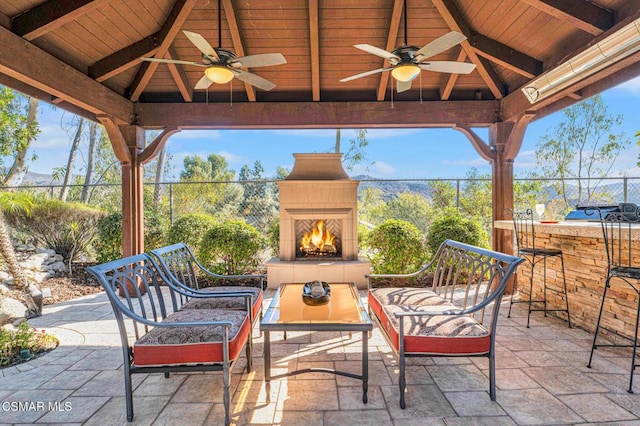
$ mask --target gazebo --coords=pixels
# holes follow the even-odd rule
[[[528,123],[640,75],[640,4],[634,0],[428,0],[279,0],[275,1],[191,0],[12,0],[0,2],[0,83],[102,124],[122,165],[124,256],[144,251],[143,230],[142,171],[172,134],[183,129],[370,128],[452,128],[464,133],[481,157],[492,163],[494,219],[502,219],[502,211],[513,204],[513,167]],[[242,63],[242,57],[280,52],[287,63],[262,68],[259,61]],[[494,249],[511,253],[512,239],[509,231],[493,230]],[[233,78],[228,84],[212,84],[202,76],[217,66]],[[160,136],[148,146],[144,146],[143,129],[162,129]],[[451,62],[474,64],[470,73],[446,73],[461,66]],[[489,140],[484,140],[472,130],[479,127],[489,127]],[[395,75],[400,66],[414,73],[406,77]],[[372,70],[378,71],[347,81],[339,80]],[[180,62],[145,61],[140,58],[170,59]],[[428,45],[438,39],[441,45]]]

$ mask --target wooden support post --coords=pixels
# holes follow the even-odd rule
[[[508,140],[512,133],[513,125],[508,123],[496,123],[491,126],[489,134],[490,141],[489,144],[494,148],[495,158],[492,162],[492,216],[493,220],[501,220],[507,218],[505,214],[505,209],[513,209],[513,159],[505,157],[506,150],[505,148],[509,142]],[[513,254],[513,235],[511,231],[500,229],[492,228],[492,238],[493,250],[509,254]]]
[[[135,126],[125,126],[120,128],[124,139],[131,154],[131,161],[127,163],[122,163],[122,214],[123,236],[123,256],[126,257],[144,252],[144,223],[143,190],[143,167],[140,161],[139,154],[144,147],[144,132],[142,128]]]

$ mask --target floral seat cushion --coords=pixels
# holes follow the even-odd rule
[[[470,355],[487,353],[490,349],[491,337],[487,329],[469,316],[439,315],[418,317],[404,317],[405,353],[413,353],[443,355]],[[399,319],[393,314],[397,312],[418,311],[435,306],[444,308],[459,309],[451,303],[441,298],[434,293],[423,289],[382,288],[371,290],[369,294],[369,305],[379,319],[395,349],[399,350]],[[384,303],[389,300],[408,301],[417,302],[413,304],[406,304]],[[417,295],[416,290],[420,291],[424,296]]]
[[[193,298],[183,305],[182,309],[236,309],[245,310],[245,297],[216,297],[214,298]],[[198,291],[215,294],[221,294],[227,292],[240,291],[244,293],[251,292],[251,298],[253,318],[257,318],[258,313],[261,307],[263,298],[263,293],[261,289],[253,287],[245,287],[222,286],[218,287],[205,287]]]
[[[179,326],[173,327],[155,327],[135,342],[133,350],[134,356],[134,366],[153,366],[207,364],[221,363],[223,359],[223,327],[218,325],[206,326]],[[238,357],[249,334],[251,325],[245,312],[237,310],[228,310],[222,309],[216,310],[192,309],[177,312],[167,316],[163,323],[226,321],[232,324],[228,332],[229,346],[229,359],[232,360]]]

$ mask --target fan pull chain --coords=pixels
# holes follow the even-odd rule
[[[233,108],[233,96],[232,98],[233,90],[233,83],[231,82],[229,83],[230,89],[230,110],[234,109]]]
[[[205,92],[206,100],[206,105],[208,105],[209,101],[209,87],[207,87]]]
[[[420,104],[424,103],[423,102],[423,96],[422,79],[422,73],[419,74],[420,82]]]

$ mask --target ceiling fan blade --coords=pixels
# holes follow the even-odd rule
[[[196,90],[206,89],[213,83],[212,81],[208,79],[206,75],[204,75],[196,84],[194,88]]]
[[[476,67],[476,65],[471,63],[450,61],[431,61],[427,62],[418,64],[420,69],[429,71],[462,74],[468,74],[472,72]]]
[[[438,54],[455,46],[468,38],[461,33],[454,31],[452,31],[423,46],[420,50],[418,50],[414,56],[418,61],[421,61]]]
[[[182,31],[188,39],[205,55],[211,58],[215,62],[219,62],[220,60],[218,55],[214,48],[203,38],[200,34],[184,30]]]
[[[390,70],[394,67],[384,67],[386,68],[381,68],[354,75],[352,76],[341,79],[340,82],[346,82],[371,75]]]
[[[353,46],[366,52],[383,58],[389,60],[390,63],[395,64],[401,61],[401,58],[396,55],[392,53],[377,47],[366,44],[358,44]]]
[[[237,58],[232,61],[229,65],[233,66],[234,68],[239,67],[245,67],[249,68],[279,65],[288,63],[282,54],[278,53],[269,53],[267,54],[263,54],[251,55]]]
[[[276,85],[268,80],[265,79],[255,74],[244,71],[238,69],[234,69],[233,71],[236,77],[240,80],[256,87],[263,90],[268,91],[272,90]]]
[[[178,64],[191,65],[203,67],[206,67],[207,65],[197,62],[178,60],[169,59],[153,58],[149,58],[141,57],[140,59],[144,61],[156,62],[163,63],[169,63]]]
[[[396,80],[396,83],[397,93],[401,93],[407,91],[411,89],[412,81],[412,80],[405,82]]]

